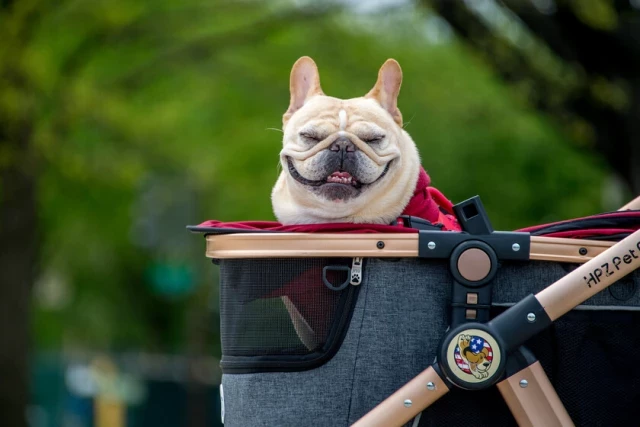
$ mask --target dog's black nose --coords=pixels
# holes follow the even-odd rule
[[[483,366],[487,367],[491,364],[489,362],[485,362],[484,364],[483,362]]]
[[[332,151],[344,151],[348,153],[356,151],[356,147],[350,139],[346,137],[339,137],[331,144],[330,149]]]

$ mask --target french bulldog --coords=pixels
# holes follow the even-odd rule
[[[354,223],[388,224],[397,219],[413,195],[421,168],[417,146],[403,127],[402,115],[397,106],[397,100],[402,80],[402,72],[398,62],[389,58],[380,68],[375,85],[364,97],[341,99],[325,95],[322,90],[317,66],[310,57],[300,57],[293,66],[290,77],[290,105],[283,117],[283,148],[280,153],[280,162],[283,169],[272,191],[272,202],[275,215],[281,224]]]

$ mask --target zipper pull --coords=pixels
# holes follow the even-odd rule
[[[351,275],[350,284],[356,286],[360,285],[362,280],[362,269],[363,257],[354,257],[351,268]]]

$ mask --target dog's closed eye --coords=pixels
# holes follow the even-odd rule
[[[321,141],[325,138],[320,135],[317,133],[309,131],[304,131],[299,133],[299,135],[304,142],[313,143],[313,144],[317,143]]]
[[[385,134],[368,134],[366,135],[359,136],[359,137],[362,141],[368,144],[371,144],[380,142],[385,138]]]

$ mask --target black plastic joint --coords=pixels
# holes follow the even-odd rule
[[[403,215],[398,218],[402,219],[404,227],[416,229],[421,230],[442,231],[443,225],[441,224],[435,224],[422,218],[407,215]],[[398,225],[398,220],[391,222],[391,225]]]
[[[452,252],[450,259],[450,270],[455,280],[459,283],[470,288],[479,288],[489,283],[495,276],[497,272],[499,262],[496,254],[492,247],[481,241],[477,240],[467,240],[456,247]],[[478,249],[485,253],[489,260],[490,268],[485,277],[477,281],[472,281],[468,280],[461,274],[459,262],[461,255],[471,249]]]
[[[483,205],[479,196],[475,196],[453,206],[454,212],[463,230],[471,234],[478,235],[485,235],[493,233],[493,228],[489,220]]]
[[[510,354],[506,363],[505,370],[505,377],[508,378],[514,375],[527,368],[538,361],[534,354],[525,347],[521,345],[517,350]]]
[[[499,260],[529,260],[530,252],[530,234],[522,232],[504,232],[496,231],[490,234],[482,235],[476,235],[465,232],[448,232],[425,230],[419,230],[418,252],[418,256],[422,258],[441,259],[449,258],[457,246],[464,242],[471,240],[480,241],[490,246],[495,252]]]
[[[518,347],[535,335],[550,326],[552,322],[535,296],[532,294],[527,297],[492,320],[488,324],[489,329],[495,334],[499,336],[504,344],[506,352],[510,352]]]

